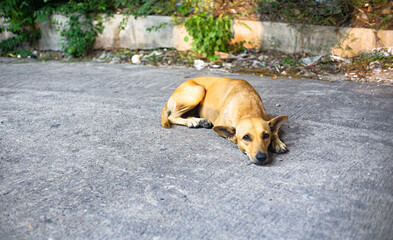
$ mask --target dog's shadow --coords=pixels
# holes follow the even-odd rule
[[[276,153],[269,151],[270,156],[271,160],[269,164],[263,166],[268,167],[273,167],[278,165],[282,162],[286,162],[284,161],[289,157],[280,157],[283,156],[289,156],[291,155],[291,151],[297,146],[296,143],[302,139],[303,137],[304,139],[304,133],[308,130],[306,129],[305,129],[303,125],[302,125],[296,121],[290,121],[290,117],[289,120],[280,128],[279,135],[280,139],[285,143],[287,147],[287,151],[284,153]]]

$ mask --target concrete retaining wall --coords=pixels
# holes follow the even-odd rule
[[[364,51],[370,51],[374,48],[385,47],[393,47],[393,31],[376,31],[372,29],[356,28],[340,28],[325,26],[291,24],[270,22],[248,21],[236,21],[233,28],[235,42],[246,40],[247,42],[246,47],[259,47],[263,49],[274,49],[289,53],[305,52],[310,54],[323,55],[333,53],[339,56],[352,56]],[[171,48],[175,48],[179,50],[186,50],[191,48],[190,42],[184,42],[184,37],[187,36],[187,32],[183,26],[177,26],[171,23],[158,31],[147,32],[146,28],[159,25],[164,22],[171,22],[171,17],[159,16],[155,16],[141,17],[136,19],[131,16],[128,18],[126,28],[119,32],[119,26],[123,19],[124,15],[115,15],[104,23],[105,28],[103,32],[97,39],[93,48],[100,49],[117,49],[121,48],[138,49]],[[42,50],[61,50],[61,39],[55,25],[48,21],[40,24],[42,34],[42,38],[39,42],[39,48]],[[52,17],[61,22],[66,22],[67,18],[60,15],[55,15]],[[0,34],[0,40],[9,37],[9,33]]]
[[[252,42],[248,46],[260,47],[264,49],[274,49],[289,53],[305,52],[310,54],[321,55],[329,54],[333,52],[336,55],[344,57],[350,57],[365,51],[370,51],[375,48],[386,47],[393,47],[393,31],[389,30],[383,30],[377,31],[372,29],[343,27],[341,28],[326,26],[311,25],[291,24],[271,22],[243,21],[248,27],[245,26],[237,21],[234,28],[235,32],[235,41],[247,40]]]

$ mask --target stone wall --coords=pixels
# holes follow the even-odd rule
[[[234,33],[234,41],[237,42],[244,40],[247,42],[246,47],[278,50],[287,53],[305,52],[309,54],[318,55],[325,55],[333,53],[339,56],[352,56],[364,51],[370,51],[375,48],[386,47],[393,47],[393,31],[384,30],[378,31],[372,29],[356,28],[341,28],[325,26],[291,24],[271,22],[247,21],[236,21],[233,27]],[[171,23],[171,17],[159,16],[151,16],[135,18],[131,16],[128,18],[125,30],[119,31],[119,26],[125,16],[117,14],[104,23],[105,28],[102,34],[100,34],[95,43],[94,48],[99,49],[123,49],[123,48],[134,49],[175,48],[179,50],[186,50],[191,48],[190,42],[184,42],[184,37],[187,36],[187,32],[183,26],[177,26]],[[61,50],[61,39],[58,31],[56,31],[57,26],[48,21],[40,24],[42,35],[39,45],[40,50]],[[147,32],[146,28],[159,25],[164,22],[170,23],[158,31]],[[67,21],[66,17],[59,15],[52,16],[58,21],[63,22]],[[0,40],[11,36],[9,33],[1,33]]]

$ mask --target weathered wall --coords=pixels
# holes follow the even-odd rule
[[[291,24],[271,22],[243,21],[247,26],[240,24],[236,20],[235,28],[235,41],[239,41],[243,40],[250,41],[249,47],[260,47],[264,49],[274,49],[289,53],[304,52],[312,54],[329,54],[333,52],[336,55],[350,57],[364,51],[370,51],[375,48],[386,47],[393,47],[393,31],[383,30],[377,31],[372,29],[343,27],[341,28],[326,26],[311,25]]]
[[[236,21],[233,27],[234,33],[234,41],[247,41],[246,47],[256,47],[264,49],[273,49],[282,51],[288,53],[305,52],[311,54],[329,54],[333,53],[340,56],[352,56],[364,51],[369,51],[374,48],[385,47],[393,47],[393,31],[376,31],[372,29],[356,28],[340,28],[324,26],[291,24],[270,22],[248,21]],[[184,37],[187,36],[187,32],[183,26],[178,26],[170,24],[156,32],[157,31],[147,32],[146,28],[158,25],[163,22],[171,22],[171,17],[159,16],[154,16],[136,18],[129,16],[125,30],[119,31],[119,26],[124,16],[122,15],[116,15],[104,23],[105,28],[102,34],[100,34],[95,43],[94,48],[99,49],[117,49],[121,48],[140,49],[167,48],[175,48],[179,50],[186,50],[191,48],[190,42],[184,42]],[[61,50],[61,41],[59,33],[51,22],[45,22],[40,24],[42,34],[42,38],[39,42],[39,48],[42,50]],[[60,15],[53,15],[57,21],[64,22],[68,19]],[[9,37],[9,33],[1,33],[0,40]]]
[[[40,23],[41,34],[41,38],[38,43],[39,49],[42,50],[49,50],[60,51],[61,49],[61,41],[60,32],[56,30],[58,29],[56,28],[61,27],[54,24],[53,25],[51,21],[48,21]],[[68,19],[67,17],[60,15],[53,15],[52,18],[55,21],[65,23]]]
[[[102,34],[97,39],[94,47],[100,49],[134,48],[135,49],[145,49],[169,47],[173,47],[174,43],[173,37],[173,26],[169,25],[157,31],[147,32],[146,28],[158,25],[163,22],[170,22],[171,18],[163,16],[152,16],[135,18],[131,16],[128,19],[127,24],[124,30],[119,31],[119,26],[123,19],[123,15],[116,15],[104,24],[105,28]]]

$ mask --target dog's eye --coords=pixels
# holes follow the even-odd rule
[[[263,134],[263,139],[265,139],[269,138],[270,135],[268,133],[264,133],[266,134]]]
[[[249,135],[245,135],[243,138],[244,141],[251,141],[251,139]]]

